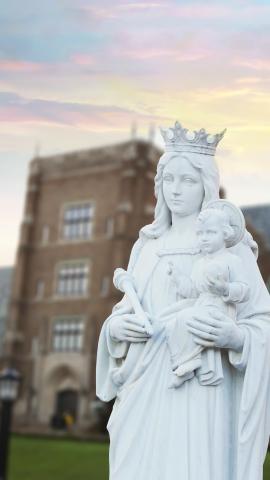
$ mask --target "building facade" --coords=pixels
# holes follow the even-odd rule
[[[44,158],[36,158],[31,162],[26,194],[24,218],[22,222],[11,299],[9,320],[6,331],[3,363],[12,363],[24,377],[15,410],[15,420],[16,424],[49,425],[53,417],[67,412],[71,413],[79,430],[91,426],[95,401],[95,366],[97,341],[102,324],[114,305],[121,297],[121,293],[116,291],[112,283],[113,270],[118,266],[126,267],[131,248],[138,236],[139,229],[153,220],[154,203],[154,179],[157,161],[162,153],[150,143],[134,139],[124,144]]]

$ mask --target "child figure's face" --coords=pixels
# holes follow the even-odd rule
[[[203,221],[198,221],[196,230],[199,246],[203,254],[209,253],[213,253],[225,247],[226,247],[224,231],[221,222],[221,220],[213,215]]]

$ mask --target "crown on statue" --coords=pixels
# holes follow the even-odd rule
[[[180,123],[177,120],[174,127],[166,128],[160,128],[161,133],[165,142],[165,151],[186,152],[190,152],[209,155],[215,155],[216,148],[218,144],[223,137],[227,129],[224,129],[221,133],[213,134],[213,135],[206,132],[205,129],[201,129],[198,131],[193,131],[182,127]]]

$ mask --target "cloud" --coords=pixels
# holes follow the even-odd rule
[[[251,85],[255,85],[263,82],[264,80],[263,78],[259,77],[240,77],[235,79],[235,83],[242,84]]]
[[[79,66],[90,67],[95,66],[97,62],[95,57],[92,55],[81,53],[77,53],[73,55],[72,54],[71,61],[72,63]]]
[[[264,71],[262,70],[269,71],[270,69],[270,60],[268,59],[264,59],[254,58],[252,59],[243,59],[235,60],[235,64],[239,65],[239,66],[247,68],[253,70]]]
[[[155,9],[162,8],[170,6],[169,5],[163,2],[149,2],[145,1],[147,2],[127,3],[125,4],[121,3],[115,7],[118,10],[122,10],[126,11],[131,10],[140,10]]]
[[[30,73],[35,72],[44,71],[45,65],[40,63],[34,62],[15,60],[10,59],[4,60],[5,59],[0,60],[0,72],[23,72]]]
[[[251,2],[246,1],[244,6],[241,2],[235,2],[229,1],[225,4],[221,2],[190,1],[185,3],[173,0],[153,2],[149,1],[141,2],[113,2],[104,0],[90,5],[87,1],[78,5],[77,10],[88,16],[89,19],[102,21],[122,19],[132,19],[135,15],[140,17],[143,22],[145,18],[153,17],[152,19],[158,18],[162,15],[172,23],[174,18],[180,18],[189,19],[195,22],[198,20],[224,20],[230,18],[231,22],[242,22],[243,20],[263,18],[270,14],[270,5],[255,5]]]
[[[143,15],[148,12],[152,14],[159,14],[161,10],[165,9],[171,6],[171,2],[140,2],[120,3],[114,2],[114,4],[111,2],[102,2],[95,5],[84,4],[77,7],[79,12],[82,12],[83,14],[87,14],[90,19],[105,20],[117,19],[127,15],[134,14]]]
[[[198,47],[198,51],[184,51],[180,48],[174,47],[148,47],[144,48],[127,46],[114,51],[114,56],[125,56],[131,59],[138,60],[161,60],[159,59],[172,60],[178,62],[185,62],[196,61],[207,57],[209,53],[205,50],[203,50]]]
[[[108,105],[102,106],[100,105],[70,102],[61,102],[49,100],[35,99],[26,98],[10,92],[0,92],[0,122],[14,122],[27,123],[31,122],[48,124],[69,125],[77,126],[83,128],[104,129],[126,129],[126,124],[131,124],[135,118],[142,124],[148,124],[151,122],[165,120],[150,114],[126,108],[122,108],[112,105]]]
[[[178,7],[173,8],[173,15],[184,18],[197,19],[214,19],[227,17],[232,14],[232,9],[229,5],[219,4],[212,4],[212,5],[204,3],[198,3],[200,2],[192,4],[188,5],[188,4]]]

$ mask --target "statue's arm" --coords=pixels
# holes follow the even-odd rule
[[[145,242],[141,237],[139,237],[134,244],[131,250],[130,256],[127,268],[127,272],[131,274],[132,274],[135,265],[139,256],[141,250]],[[116,304],[114,306],[112,310],[112,314],[116,312],[124,306],[125,307],[127,306],[127,302],[130,306],[130,311],[132,311],[132,308],[130,304],[126,294],[124,294],[123,298]]]
[[[97,351],[96,374],[96,391],[99,398],[104,401],[108,401],[115,397],[117,392],[116,386],[111,379],[111,371],[116,368],[122,360],[127,354],[130,343],[126,341],[117,341],[111,337],[109,327],[111,322],[116,316],[120,316],[131,312],[132,308],[126,295],[124,295],[121,301],[114,306],[112,312],[105,321],[102,327],[99,338]],[[139,238],[135,243],[132,249],[128,266],[128,271],[132,272],[140,252],[142,245],[142,240]]]
[[[244,342],[242,350],[239,353],[229,349],[229,359],[232,365],[241,370],[245,369],[250,355],[250,346],[254,339],[259,333],[269,339],[270,325],[270,297],[259,270],[254,253],[246,242],[242,242],[233,248],[233,253],[240,257],[242,268],[242,277],[244,281],[249,287],[249,298],[244,302],[237,304],[237,323],[244,333]]]
[[[228,284],[228,294],[223,296],[223,301],[228,302],[237,303],[247,301],[250,295],[250,288],[244,271],[244,267],[242,259],[235,255],[231,255],[229,268],[230,274],[230,280]]]

